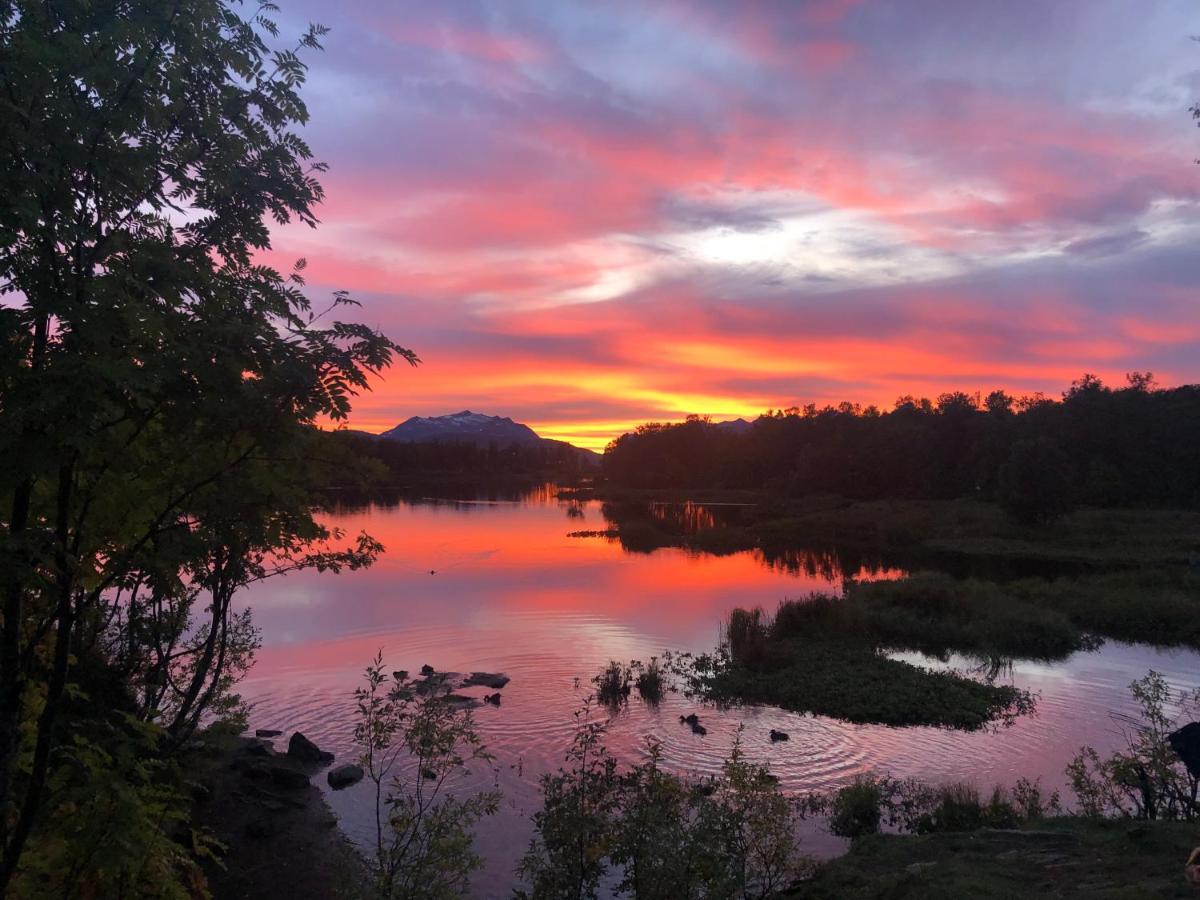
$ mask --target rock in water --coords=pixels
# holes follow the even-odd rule
[[[356,783],[364,777],[364,771],[360,766],[353,764],[347,764],[332,769],[327,775],[328,784],[335,790],[340,790]]]
[[[769,737],[772,742],[787,741],[791,738],[788,733],[775,729],[771,729]]]
[[[461,686],[466,687],[481,686],[496,690],[503,689],[509,682],[511,678],[501,673],[471,672]]]
[[[255,733],[256,737],[261,739],[278,737],[282,735],[282,731],[271,729],[257,729]]]
[[[1194,778],[1200,778],[1200,722],[1192,722],[1169,735],[1168,740],[1172,748],[1184,763],[1190,775]]]
[[[319,749],[316,744],[297,731],[291,737],[287,752],[287,757],[306,763],[330,763],[334,758],[333,754]]]

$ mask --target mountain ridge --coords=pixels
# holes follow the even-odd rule
[[[506,416],[493,416],[465,409],[459,412],[438,416],[412,416],[395,426],[375,436],[382,440],[415,443],[461,442],[484,446],[494,444],[499,447],[510,446],[567,446],[580,453],[580,458],[592,463],[598,462],[600,455],[594,451],[565,442],[539,436],[533,429]]]

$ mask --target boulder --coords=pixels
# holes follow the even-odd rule
[[[790,739],[790,735],[786,732],[775,729],[771,729],[769,735],[771,742],[787,741]]]
[[[334,758],[333,754],[319,749],[316,744],[297,731],[291,737],[287,752],[287,756],[300,762],[320,764],[331,762]]]
[[[272,738],[281,736],[283,732],[279,730],[269,729],[257,729],[255,732],[255,737],[261,739]]]
[[[328,785],[335,790],[340,790],[359,782],[364,776],[364,771],[360,766],[353,764],[345,764],[330,770],[327,776]]]
[[[1192,722],[1172,733],[1168,737],[1169,744],[1183,762],[1189,773],[1194,778],[1200,778],[1200,722]]]
[[[463,683],[463,687],[481,686],[496,690],[502,689],[510,682],[510,678],[502,673],[472,672],[467,677]]]

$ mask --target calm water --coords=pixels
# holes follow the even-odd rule
[[[354,758],[352,692],[377,649],[391,668],[501,671],[511,676],[500,706],[476,710],[480,731],[497,758],[495,770],[480,769],[472,777],[481,788],[498,782],[506,797],[501,812],[483,826],[478,840],[487,864],[476,880],[477,897],[509,897],[513,867],[530,840],[529,814],[538,807],[538,775],[556,769],[571,738],[573,717],[588,692],[590,678],[609,660],[645,659],[665,648],[711,651],[722,619],[735,606],[760,605],[770,609],[783,599],[842,586],[837,559],[797,553],[784,565],[751,552],[718,557],[668,549],[636,554],[605,538],[566,537],[569,532],[607,528],[599,503],[559,503],[548,489],[515,501],[419,501],[341,511],[330,520],[351,535],[365,529],[385,544],[388,553],[370,570],[333,576],[303,573],[260,585],[246,595],[262,631],[263,648],[242,693],[254,704],[251,727],[302,731],[346,762]],[[930,729],[854,725],[762,707],[725,711],[698,709],[709,735],[696,737],[677,718],[697,707],[674,694],[656,710],[634,700],[611,720],[608,745],[624,759],[640,758],[647,735],[662,741],[666,764],[680,771],[709,773],[719,768],[741,724],[748,754],[768,762],[787,792],[835,788],[867,769],[935,780],[971,779],[983,788],[1039,775],[1050,788],[1063,786],[1063,766],[1083,742],[1110,748],[1122,740],[1110,713],[1132,711],[1125,687],[1153,667],[1178,686],[1194,686],[1200,674],[1200,653],[1113,643],[1056,664],[1017,663],[1005,678],[1041,694],[1036,714],[998,732],[967,734]],[[372,833],[367,782],[329,797],[349,836],[364,842]],[[698,529],[736,508],[660,507],[653,513]],[[830,855],[842,844],[807,822],[804,847],[815,855]],[[873,563],[853,571],[854,577],[894,577],[901,572]],[[771,727],[789,731],[792,740],[772,746],[767,735]]]

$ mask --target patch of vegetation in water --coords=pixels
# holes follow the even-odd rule
[[[699,658],[699,669],[690,682],[696,693],[713,702],[741,702],[770,704],[793,711],[822,715],[854,722],[900,726],[923,725],[975,730],[989,725],[1007,723],[1033,708],[1033,696],[1013,686],[989,684],[955,672],[930,670],[889,657],[871,646],[846,640],[828,641],[792,639],[774,642],[764,657],[751,664],[715,661],[715,657]]]

